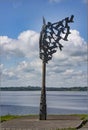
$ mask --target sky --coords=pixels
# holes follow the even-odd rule
[[[62,51],[61,52],[58,48],[57,51],[53,56],[52,60],[47,64],[46,75],[46,86],[49,87],[74,87],[79,86],[83,87],[88,85],[87,82],[87,64],[88,60],[87,53],[87,31],[88,27],[87,22],[87,7],[88,1],[86,0],[0,0],[0,75],[1,79],[0,84],[1,87],[27,86],[31,85],[32,86],[40,86],[41,88],[42,80],[42,62],[40,58],[39,57],[39,39],[40,33],[43,23],[42,19],[44,15],[46,22],[50,22],[52,23],[57,22],[65,18],[66,17],[70,17],[73,13],[74,17],[74,23],[70,24],[71,29],[71,33],[68,37],[68,41],[62,41],[62,43],[64,47]]]

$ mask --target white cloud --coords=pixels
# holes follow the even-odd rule
[[[11,41],[11,39],[6,36],[0,36],[0,45],[7,43]]]
[[[25,31],[20,34],[19,35],[17,39],[13,39],[6,36],[0,36],[0,42],[1,56],[2,62],[0,66],[0,68],[2,71],[0,73],[2,78],[1,82],[2,86],[21,86],[30,85],[37,86],[41,86],[41,80],[42,66],[42,62],[39,58],[39,35],[37,32],[30,30],[26,30],[28,31]],[[87,44],[81,36],[77,30],[71,30],[71,34],[69,36],[69,41],[67,42],[62,41],[62,43],[64,46],[63,50],[61,52],[58,47],[58,49],[56,53],[54,55],[52,59],[47,65],[47,86],[63,87],[66,86],[82,86],[87,85]],[[5,60],[2,59],[6,58],[5,59]],[[8,58],[9,56],[9,60]]]
[[[39,34],[33,31],[32,31],[28,30],[30,31],[25,31],[21,33],[18,37],[18,39],[13,39],[9,38],[6,36],[0,36],[0,46],[1,54],[11,57],[12,57],[12,55],[19,57],[26,57],[35,56],[37,52],[36,50],[38,50],[38,44]]]
[[[4,69],[3,68],[3,64],[0,64],[0,70]]]
[[[28,67],[28,63],[26,61],[22,61],[17,67],[17,69],[18,71],[23,70]]]

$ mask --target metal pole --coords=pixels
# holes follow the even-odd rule
[[[46,81],[46,63],[42,62],[42,86],[41,93],[40,106],[40,110],[39,119],[42,120],[46,120],[47,113],[46,106],[46,85],[45,87]]]

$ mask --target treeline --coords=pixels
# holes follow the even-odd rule
[[[41,89],[41,87],[35,87],[30,86],[26,87],[1,87],[0,90],[3,91],[40,91]],[[51,87],[47,87],[46,90],[49,91],[87,91],[88,89],[88,87],[72,87],[68,88],[66,87],[62,88],[61,86],[61,88]]]

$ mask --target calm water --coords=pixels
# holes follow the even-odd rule
[[[12,114],[16,115],[33,114],[39,114],[39,110],[40,96],[40,91],[8,91],[1,91],[0,100],[0,115]],[[61,92],[52,91],[48,91],[47,94],[47,108],[48,114],[73,114],[88,113],[88,96],[87,92],[65,92],[61,91]]]

